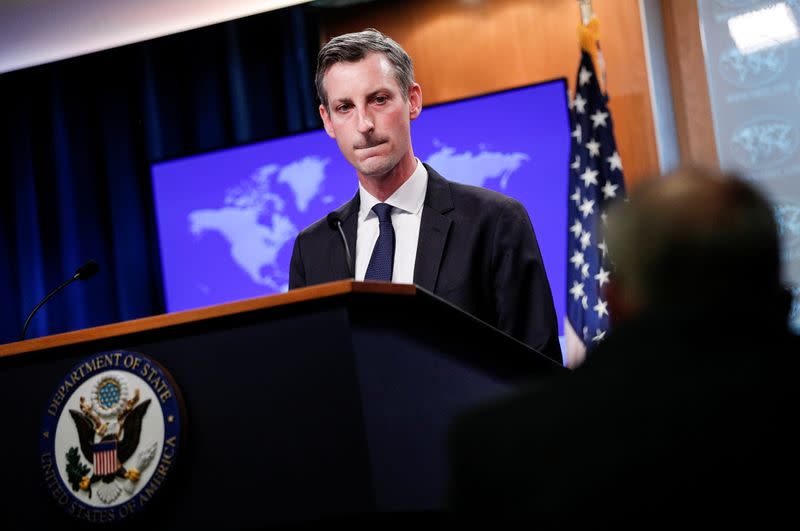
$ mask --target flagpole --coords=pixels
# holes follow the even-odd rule
[[[581,17],[583,25],[587,26],[594,15],[592,4],[592,0],[577,0],[579,4]]]
[[[606,79],[605,62],[599,42],[599,24],[593,11],[592,0],[577,0],[579,6],[582,26],[579,26],[579,38],[581,42],[581,47],[589,53],[597,63],[600,76],[598,80],[601,86],[601,90],[605,93]]]

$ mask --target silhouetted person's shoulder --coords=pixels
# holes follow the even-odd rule
[[[748,512],[779,511],[787,500],[786,479],[797,473],[796,438],[787,419],[793,417],[798,394],[794,385],[800,339],[779,327],[762,327],[756,324],[748,330],[727,327],[681,326],[679,319],[651,315],[617,329],[574,374],[537,383],[516,396],[472,411],[455,424],[451,434],[452,506],[457,514],[530,519],[548,523],[584,520],[609,523],[637,513],[688,514],[696,510],[707,516],[732,505]]]

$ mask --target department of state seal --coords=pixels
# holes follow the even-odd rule
[[[164,369],[151,359],[138,353],[122,351],[111,351],[90,356],[79,363],[63,379],[49,401],[42,426],[40,461],[47,488],[58,504],[74,517],[93,522],[116,522],[138,511],[156,494],[175,465],[181,434],[180,398],[176,386]]]

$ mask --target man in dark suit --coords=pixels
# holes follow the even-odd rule
[[[615,326],[609,336],[573,374],[539,382],[514,397],[468,412],[456,423],[451,433],[452,507],[459,517],[526,518],[549,524],[588,522],[595,528],[611,524],[678,521],[734,522],[745,516],[763,521],[790,515],[797,496],[798,442],[794,422],[799,395],[796,384],[800,339],[788,330],[789,296],[781,284],[778,236],[771,208],[753,188],[737,180],[695,171],[688,171],[643,185],[626,205],[610,215],[607,238],[615,276],[607,294]]]
[[[412,62],[404,50],[394,41],[373,29],[335,37],[321,49],[318,59],[316,81],[324,127],[358,175],[359,189],[355,197],[328,216],[302,231],[295,240],[290,270],[290,289],[346,278],[415,283],[527,344],[560,363],[562,359],[551,292],[534,232],[527,212],[519,202],[490,190],[449,182],[414,156],[409,125],[422,111],[422,88],[414,82]],[[355,257],[349,256],[349,249],[355,249]]]

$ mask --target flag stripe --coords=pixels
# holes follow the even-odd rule
[[[94,445],[93,449],[94,467],[94,475],[107,475],[116,472],[117,468],[117,447],[115,441],[105,441]]]

